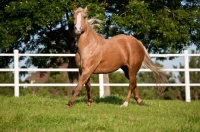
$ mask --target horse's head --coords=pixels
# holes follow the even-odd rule
[[[74,28],[75,34],[78,34],[79,35],[85,31],[87,22],[87,6],[85,9],[79,8],[77,9],[75,6],[74,8]]]

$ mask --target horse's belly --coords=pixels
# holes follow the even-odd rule
[[[121,63],[117,62],[114,62],[108,61],[106,62],[101,62],[97,67],[94,72],[96,74],[104,73],[102,74],[107,73],[113,72],[117,70],[124,65],[120,62]]]

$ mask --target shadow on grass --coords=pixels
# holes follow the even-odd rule
[[[102,98],[97,97],[93,98],[93,102],[96,103],[101,103],[116,104],[121,104],[125,101],[123,99],[117,96],[112,95],[110,96],[109,96]],[[84,102],[86,103],[87,101],[87,97],[78,97],[77,99],[76,97],[74,104]]]
[[[108,96],[103,98],[95,98],[94,101],[96,103],[103,103],[116,104],[121,104],[125,101],[123,99],[117,96],[111,95],[112,96]]]
[[[93,102],[98,104],[101,103],[114,104],[119,105],[123,104],[125,100],[123,99],[126,97],[121,97],[116,95],[113,95],[109,96],[102,98],[97,97],[93,98]],[[79,103],[87,103],[87,97],[81,96],[83,97],[80,97],[76,98],[74,104]],[[131,100],[130,99],[129,104],[136,105],[138,105],[134,99],[132,97]],[[147,106],[147,107],[150,105],[145,102],[144,101],[142,105],[139,106]]]
[[[123,104],[125,100],[123,99],[126,97],[115,96],[117,95],[112,95],[110,96],[109,96],[102,98],[97,97],[93,98],[93,102],[99,104],[97,103],[101,103],[114,104],[119,105]],[[83,102],[86,103],[87,103],[87,97],[79,97],[78,99],[77,97],[74,103],[74,104]],[[133,98],[132,97],[129,103],[130,104],[137,105],[137,104]],[[144,102],[143,101],[143,105],[140,106],[150,106]]]

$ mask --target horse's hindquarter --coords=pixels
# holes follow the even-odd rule
[[[145,52],[144,51],[143,45],[142,45],[134,38],[129,36],[123,35],[118,35],[110,39],[106,40],[106,45],[105,43],[102,47],[102,59],[100,63],[94,72],[95,73],[107,73],[112,72],[122,67],[123,66],[128,66],[137,68],[139,70],[140,67],[143,61]]]

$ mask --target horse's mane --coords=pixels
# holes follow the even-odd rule
[[[78,8],[73,12],[76,12],[84,10],[84,9],[80,7]]]
[[[96,18],[97,17],[93,17],[89,19],[88,18],[88,22],[93,29],[96,30],[96,28],[100,30],[103,29],[103,23],[105,23],[101,20]]]

